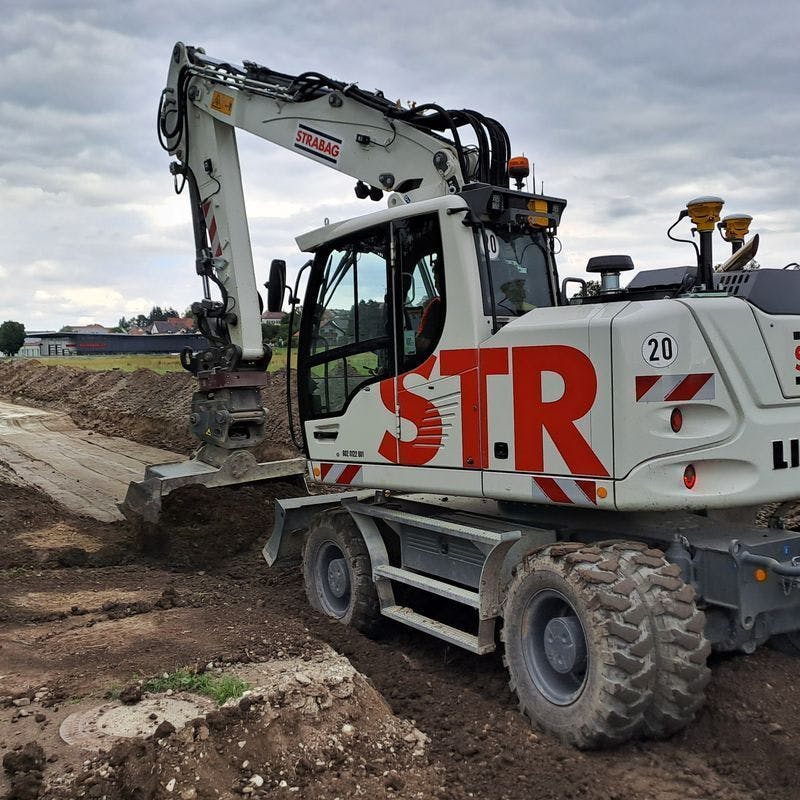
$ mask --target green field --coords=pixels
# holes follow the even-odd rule
[[[119,355],[59,356],[35,358],[41,363],[48,366],[60,365],[95,371],[101,371],[118,369],[128,373],[141,369],[148,369],[160,374],[183,371],[177,355],[129,354]],[[275,371],[284,369],[286,364],[286,348],[274,348],[273,355],[268,371]],[[292,363],[296,366],[296,357],[293,352]]]

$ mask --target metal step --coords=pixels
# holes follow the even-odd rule
[[[470,590],[449,584],[430,577],[396,567],[387,565],[374,568],[373,572],[374,578],[385,578],[397,581],[471,607],[475,609],[479,609],[480,603],[479,593]]]
[[[477,654],[484,654],[494,651],[494,643],[480,644],[478,637],[420,614],[407,607],[399,606],[389,606],[382,609],[382,614],[389,618],[434,636],[447,642]]]
[[[500,531],[486,529],[475,525],[443,519],[434,515],[424,516],[401,509],[390,508],[384,505],[353,502],[349,502],[345,504],[352,513],[361,514],[422,529],[427,531],[449,535],[476,542],[492,545],[496,545],[509,540],[513,541],[520,538],[521,532],[518,527]]]

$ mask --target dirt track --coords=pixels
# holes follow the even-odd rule
[[[796,765],[800,752],[800,701],[796,660],[764,648],[752,656],[715,659],[708,704],[692,728],[666,743],[634,743],[611,753],[580,753],[530,731],[513,706],[500,656],[476,657],[406,629],[389,624],[382,638],[373,641],[309,612],[297,570],[268,571],[258,552],[271,526],[271,498],[293,493],[291,486],[219,491],[211,498],[193,489],[167,499],[163,524],[172,534],[169,554],[149,555],[138,551],[135,533],[125,522],[103,523],[75,515],[32,489],[0,482],[0,525],[6,534],[0,543],[0,695],[33,698],[38,687],[47,686],[49,693],[29,705],[0,708],[0,754],[33,740],[58,761],[45,764],[44,775],[55,786],[47,796],[180,797],[185,775],[201,770],[200,751],[217,761],[197,785],[196,797],[233,797],[244,769],[239,740],[247,740],[248,758],[267,780],[250,796],[295,797],[587,798],[591,800],[678,800],[684,798],[772,798],[794,800],[798,795]],[[128,683],[134,676],[157,674],[177,666],[256,662],[287,657],[314,659],[326,642],[345,655],[374,685],[397,716],[411,720],[431,741],[417,757],[392,734],[393,719],[366,687],[347,711],[355,732],[347,741],[332,734],[316,745],[310,731],[288,715],[272,724],[273,738],[244,735],[249,718],[238,716],[211,730],[211,749],[197,739],[163,748],[151,742],[135,753],[114,753],[111,777],[97,777],[105,768],[69,751],[56,737],[57,724],[73,709],[100,702],[104,693]],[[119,434],[118,397],[156,396],[162,379],[140,373],[126,395],[113,390],[124,376],[106,374],[97,380],[104,389],[73,409],[78,422],[93,417],[96,431]],[[65,403],[43,368],[27,367],[37,375],[22,393],[13,390],[30,378],[24,367],[0,367],[0,392],[40,403]],[[142,417],[129,435],[153,444],[159,429],[174,424],[161,416],[149,417],[132,405],[129,414]],[[341,718],[328,715],[314,724],[318,730],[341,730]],[[84,781],[59,793],[58,780],[72,774]],[[320,748],[311,760],[296,748],[297,739]],[[166,790],[168,775],[178,776],[174,793]],[[68,375],[61,385],[78,386]],[[378,751],[374,743],[392,743]]]
[[[79,429],[64,412],[53,412],[0,402],[0,462],[9,467],[20,481],[39,488],[70,510],[107,522],[123,519],[116,505],[124,499],[130,480],[140,480],[146,465],[181,460],[179,455],[117,437],[110,437]]]

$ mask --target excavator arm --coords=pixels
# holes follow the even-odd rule
[[[263,370],[264,349],[261,339],[261,308],[256,286],[236,142],[237,127],[321,164],[356,178],[356,195],[379,200],[387,190],[390,206],[458,192],[466,182],[477,181],[507,185],[508,137],[500,124],[472,111],[446,111],[433,104],[407,109],[387,100],[381,92],[368,92],[312,72],[292,77],[247,61],[238,66],[209,57],[202,50],[177,43],[173,51],[167,86],[162,93],[158,122],[160,139],[165,149],[177,159],[171,166],[178,187],[189,186],[194,224],[197,270],[204,280],[205,298],[193,308],[202,330],[215,347],[189,365],[195,373],[254,368]],[[478,144],[464,146],[459,130],[468,125]],[[222,301],[211,301],[210,284],[217,285]]]
[[[459,192],[469,182],[508,187],[509,138],[497,121],[471,110],[447,110],[433,103],[408,108],[387,99],[380,90],[373,92],[311,72],[290,76],[247,61],[237,65],[207,56],[202,49],[177,43],[173,49],[166,88],[162,91],[157,120],[159,141],[174,159],[170,166],[178,193],[188,188],[192,213],[197,272],[203,282],[203,298],[191,307],[209,346],[201,352],[182,352],[181,363],[198,378],[198,389],[193,395],[190,425],[201,446],[189,462],[149,466],[142,482],[132,482],[122,509],[128,516],[150,523],[157,519],[164,494],[187,484],[218,486],[262,480],[296,478],[306,470],[303,458],[257,464],[251,450],[266,436],[266,415],[260,395],[271,353],[262,341],[260,296],[257,290],[236,140],[237,127],[311,160],[356,178],[356,196],[379,201],[387,191],[390,207]]]

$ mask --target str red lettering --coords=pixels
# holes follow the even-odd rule
[[[544,436],[545,430],[572,474],[608,477],[607,471],[575,424],[590,411],[596,398],[597,382],[595,371],[590,359],[578,349],[563,345],[512,347],[514,418],[515,468],[520,471],[544,472]],[[542,374],[549,371],[560,376],[565,384],[562,396],[554,401],[543,401]]]
[[[469,349],[446,350],[441,352],[440,370],[442,375],[460,375],[461,400],[462,456],[463,466],[467,468],[488,468],[488,428],[487,379],[489,375],[501,375],[508,374],[508,350],[504,348],[486,348],[481,350]]]
[[[417,466],[421,466],[431,461],[440,449],[443,431],[441,417],[434,404],[425,398],[405,388],[404,381],[410,375],[420,375],[425,378],[429,379],[436,362],[436,357],[432,356],[412,372],[402,374],[396,379],[385,380],[380,383],[380,393],[383,404],[389,410],[395,413],[395,388],[397,392],[397,408],[400,418],[412,423],[416,428],[416,434],[413,440],[405,441],[386,431],[378,449],[379,454],[392,463]]]

